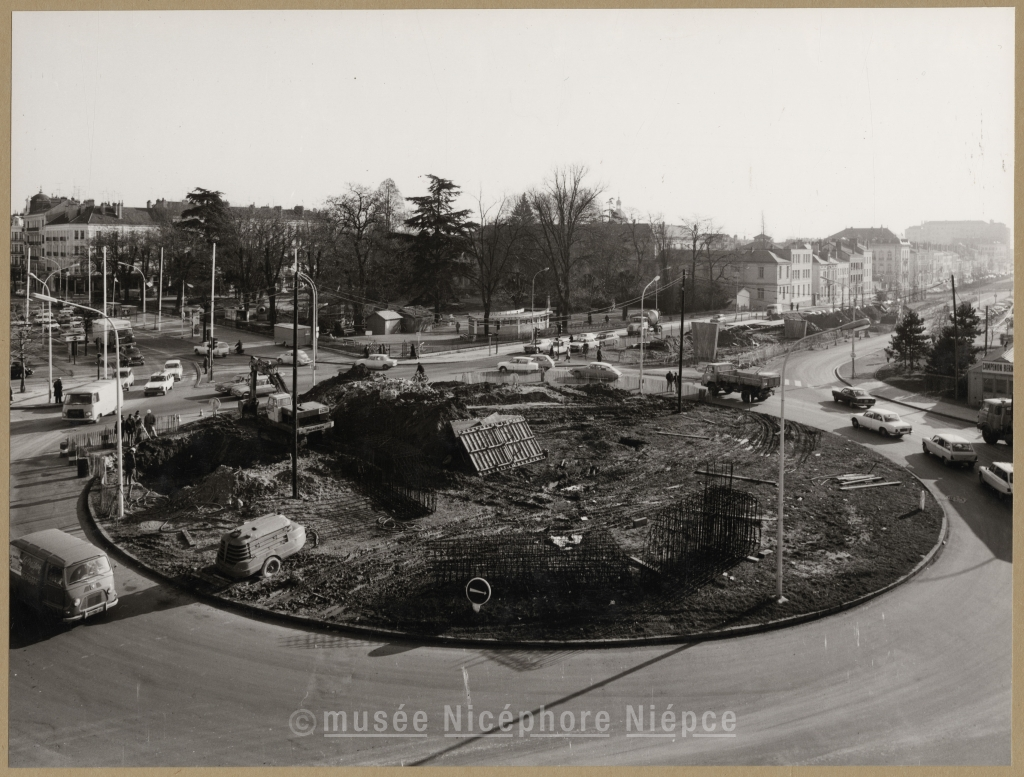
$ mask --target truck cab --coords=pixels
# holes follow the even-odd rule
[[[981,430],[984,441],[989,444],[995,444],[1000,440],[1004,440],[1012,447],[1013,410],[1011,398],[990,398],[984,400],[979,410],[976,424],[977,428]]]
[[[298,426],[299,434],[308,434],[332,428],[334,424],[330,416],[329,407],[320,403],[310,401],[299,403],[297,407]],[[292,418],[292,398],[290,394],[284,393],[274,393],[269,396],[266,407],[267,419],[273,423],[291,428],[293,423]]]

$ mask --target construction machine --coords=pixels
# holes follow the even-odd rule
[[[292,411],[292,396],[280,374],[278,364],[252,355],[250,361],[250,383],[248,396],[240,401],[241,415],[252,415],[278,436],[280,434],[289,435],[293,432]],[[297,404],[296,413],[298,420],[298,434],[303,437],[333,428],[329,407],[317,402],[308,401]],[[274,391],[269,394],[266,406],[261,409],[258,404],[259,389],[257,377],[261,375],[267,376]]]

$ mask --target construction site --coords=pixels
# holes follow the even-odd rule
[[[375,376],[359,367],[319,384],[299,401],[327,407],[332,424],[303,444],[298,463],[298,500],[293,499],[290,448],[262,432],[256,417],[212,416],[139,446],[137,457],[141,482],[129,492],[125,520],[114,521],[106,489],[97,481],[91,499],[93,513],[114,541],[150,566],[192,590],[335,624],[374,627],[419,635],[515,640],[611,639],[699,633],[826,609],[881,588],[906,574],[936,544],[943,512],[929,494],[921,508],[921,487],[907,471],[841,436],[787,423],[785,608],[775,603],[778,422],[765,414],[687,401],[679,414],[670,399],[633,394],[600,384],[572,386],[435,383]],[[238,527],[266,515],[281,515],[304,528],[306,541],[299,551],[257,574],[235,578],[222,573],[225,536]],[[475,609],[465,596],[472,578],[485,578],[493,595]]]

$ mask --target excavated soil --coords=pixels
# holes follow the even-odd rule
[[[257,439],[251,427],[225,419],[192,425],[176,436],[142,444],[138,461],[144,485],[130,499],[131,515],[119,525],[104,524],[115,540],[154,567],[197,588],[271,609],[347,624],[400,629],[422,634],[515,639],[600,639],[687,633],[754,623],[830,607],[878,589],[912,569],[937,541],[943,513],[929,494],[924,511],[917,510],[921,487],[906,470],[837,435],[787,423],[785,591],[789,604],[774,604],[776,488],[772,484],[734,481],[734,486],[760,499],[762,523],[760,560],[742,560],[696,591],[644,585],[636,571],[607,584],[575,586],[541,580],[527,591],[495,590],[492,600],[476,614],[464,597],[464,582],[434,583],[430,543],[440,539],[462,543],[536,537],[546,540],[603,530],[626,556],[642,556],[649,527],[633,523],[702,489],[707,477],[694,471],[730,463],[736,476],[773,481],[777,478],[778,421],[755,412],[695,403],[676,416],[667,400],[630,394],[598,384],[577,387],[423,384],[377,376],[365,381],[340,377],[317,387],[318,397],[334,404],[335,433],[326,443],[301,453],[299,471],[300,502],[291,499],[291,469],[285,453]],[[307,527],[308,543],[274,578],[230,582],[216,575],[213,568],[220,535],[250,517],[279,511]],[[523,414],[548,457],[540,463],[483,477],[475,475],[448,431],[450,420],[487,416],[496,411]],[[341,472],[344,462],[373,461],[385,472],[436,488],[436,511],[412,520],[395,520],[387,506]],[[899,485],[843,491],[829,475],[871,472]]]

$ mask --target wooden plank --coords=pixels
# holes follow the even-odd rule
[[[851,490],[896,485],[902,485],[902,483],[898,481],[894,481],[890,482],[873,483],[853,485],[842,487],[838,490]]]
[[[692,438],[708,440],[713,438],[706,436],[677,433],[672,432],[656,431],[655,433],[660,435],[673,436],[688,438]]]

